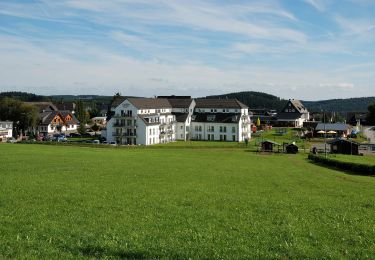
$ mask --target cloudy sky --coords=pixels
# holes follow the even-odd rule
[[[264,0],[260,1],[230,0],[207,1],[201,0],[4,0],[0,0],[0,91],[16,90],[44,94],[97,94],[112,95],[118,91],[125,95],[153,96],[170,94],[199,96],[251,90],[269,93],[285,98],[297,98],[307,100],[368,96],[375,96],[375,0]]]

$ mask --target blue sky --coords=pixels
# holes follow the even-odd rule
[[[0,91],[20,90],[41,94],[98,94],[111,95],[117,92],[127,95],[149,96],[170,94],[200,96],[250,90],[266,92],[285,98],[295,98],[307,100],[369,96],[375,96],[375,0],[310,0],[218,1],[128,0],[11,0],[0,0]]]

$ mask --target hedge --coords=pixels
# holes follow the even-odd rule
[[[375,175],[375,165],[369,165],[351,162],[345,162],[317,155],[311,154],[309,154],[307,158],[317,163],[322,164],[340,169],[354,173],[360,175]]]

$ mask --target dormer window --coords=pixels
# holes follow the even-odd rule
[[[214,121],[216,116],[214,115],[208,115],[207,117],[207,121],[211,121],[210,122]]]

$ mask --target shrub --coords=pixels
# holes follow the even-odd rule
[[[317,163],[322,164],[329,166],[348,171],[361,175],[375,175],[375,166],[357,163],[351,162],[345,162],[329,158],[326,158],[318,155],[310,154],[309,153],[308,158],[309,159]]]

